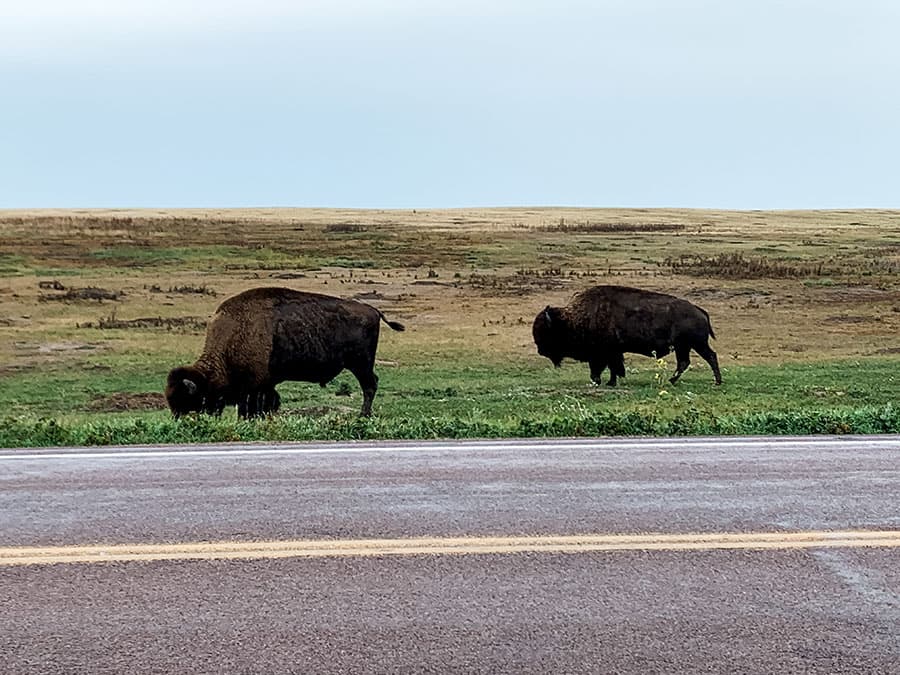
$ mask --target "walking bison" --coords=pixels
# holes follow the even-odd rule
[[[708,314],[705,310],[685,300],[671,295],[628,287],[601,285],[579,292],[566,307],[547,307],[538,314],[533,324],[533,336],[539,355],[549,358],[558,368],[565,357],[589,363],[592,380],[599,384],[603,370],[608,368],[610,372],[609,386],[615,386],[617,378],[625,376],[623,354],[627,352],[660,358],[674,350],[677,358],[677,369],[669,381],[674,384],[690,364],[691,348],[710,364],[717,385],[722,383],[716,353],[709,347],[708,338],[715,337]]]
[[[381,311],[367,304],[325,295],[282,288],[265,287],[248,290],[223,301],[208,324],[203,352],[194,364],[175,368],[169,373],[165,393],[171,411],[177,417],[193,412],[220,414],[226,406],[236,405],[240,418],[254,417],[277,411],[281,402],[275,386],[284,381],[318,382],[323,387],[346,368],[358,379],[363,393],[362,415],[370,416],[378,380],[373,370],[381,320],[395,331],[405,330],[402,324],[388,320]]]

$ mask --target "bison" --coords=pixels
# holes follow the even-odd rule
[[[674,384],[690,364],[691,348],[708,362],[713,372],[716,384],[722,384],[716,353],[709,347],[708,338],[715,337],[708,314],[705,310],[683,299],[667,294],[620,286],[601,285],[579,292],[566,307],[547,307],[538,314],[533,324],[533,336],[539,355],[549,358],[557,368],[566,357],[589,363],[592,381],[600,384],[602,371],[608,367],[610,372],[609,386],[615,386],[617,378],[625,376],[623,354],[629,352],[660,358],[674,350],[677,358],[677,369],[669,381]]]
[[[281,403],[275,386],[286,380],[316,382],[324,386],[346,368],[358,379],[363,393],[362,416],[370,415],[378,380],[373,370],[381,320],[395,331],[405,330],[402,324],[388,320],[380,310],[360,302],[285,288],[264,287],[247,290],[223,301],[208,324],[203,352],[193,365],[178,367],[169,372],[165,394],[171,411],[177,417],[193,412],[220,414],[227,405],[237,405],[239,418],[255,417],[276,411]]]

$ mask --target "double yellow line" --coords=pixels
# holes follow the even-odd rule
[[[43,547],[16,547],[0,548],[0,566],[139,561],[355,557],[537,553],[575,553],[621,551],[688,551],[726,549],[792,549],[848,547],[900,547],[900,531],[869,531],[861,530],[752,533],[652,534],[626,535],[594,534],[561,536],[457,537],[436,537],[393,539],[315,540],[157,544],[131,544]]]

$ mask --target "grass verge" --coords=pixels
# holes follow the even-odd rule
[[[669,365],[646,360],[630,366],[625,385],[613,389],[587,384],[587,368],[580,364],[568,364],[558,371],[539,363],[471,365],[432,370],[424,368],[384,369],[373,418],[359,418],[360,395],[353,379],[345,374],[325,389],[299,382],[282,385],[283,411],[269,419],[240,421],[231,409],[220,418],[198,416],[175,421],[156,398],[156,409],[115,413],[75,412],[49,415],[4,391],[0,406],[25,412],[0,419],[0,447],[31,447],[205,442],[597,436],[653,436],[900,433],[900,408],[893,403],[900,394],[900,379],[894,377],[891,359],[860,361],[728,368],[724,386],[713,387],[708,369],[702,366],[688,372],[678,386],[668,385]],[[56,393],[88,407],[91,399],[121,391],[122,379],[93,380],[91,393],[84,390],[85,381],[71,379],[72,391]],[[152,381],[137,373],[122,378],[151,385]],[[35,397],[41,386],[23,391],[26,397]],[[63,380],[51,373],[46,377],[59,385]]]

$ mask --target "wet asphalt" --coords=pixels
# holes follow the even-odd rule
[[[0,673],[545,672],[820,672],[900,673],[900,547],[758,551],[642,551],[560,554],[540,553],[76,564],[0,567]],[[754,532],[867,529],[900,530],[900,439],[891,436],[807,439],[597,440],[519,442],[250,446],[0,451],[0,546],[532,534]]]

